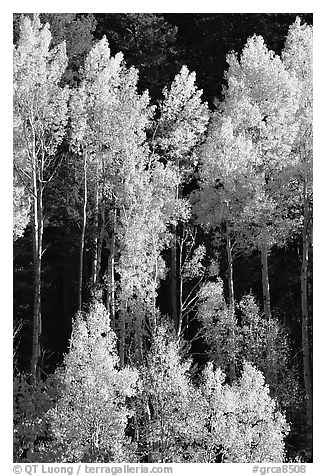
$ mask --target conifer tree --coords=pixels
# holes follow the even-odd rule
[[[135,66],[139,71],[140,75],[139,82],[139,87],[141,91],[148,89],[153,99],[161,96],[162,88],[170,81],[178,67],[178,53],[176,44],[177,38],[177,28],[168,23],[161,14],[150,13],[104,13],[95,15],[97,22],[97,34],[101,35],[106,34],[113,51],[122,51],[127,64]]]

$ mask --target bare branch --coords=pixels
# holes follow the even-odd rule
[[[45,181],[42,182],[45,183],[45,184],[43,188],[43,191],[51,181],[61,165],[63,160],[64,154],[62,154],[60,160],[59,158],[59,163],[57,163],[52,173],[49,178]]]
[[[187,306],[188,305],[187,301],[193,293],[197,287],[201,284],[204,278],[202,277],[204,276],[200,277],[199,281],[196,283],[188,294],[183,304],[183,305],[184,309],[186,308],[184,306]]]
[[[16,171],[19,176],[20,179],[24,185],[31,195],[35,198],[37,198],[33,191],[32,190],[26,182],[21,174],[22,174],[25,172],[14,163],[14,167]],[[30,177],[25,173],[25,174],[30,180]]]

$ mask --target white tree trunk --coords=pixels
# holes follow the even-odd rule
[[[260,250],[261,252],[262,278],[263,300],[264,311],[265,317],[268,321],[271,319],[271,315],[270,294],[269,278],[268,273],[268,253],[267,249],[264,245]]]
[[[84,155],[83,174],[83,217],[81,237],[80,250],[80,258],[79,273],[78,296],[78,309],[80,312],[82,305],[82,299],[83,277],[83,273],[84,253],[85,235],[87,216],[87,155],[85,151]]]
[[[32,350],[31,367],[31,372],[33,380],[37,383],[40,379],[41,373],[41,341],[42,327],[41,304],[41,274],[42,262],[43,240],[43,191],[41,179],[43,175],[40,175],[38,162],[36,156],[34,155],[32,176],[33,174],[33,195],[34,193],[32,210],[33,216],[33,235],[32,239],[33,243],[33,257],[34,279],[34,299],[33,322]]]
[[[311,373],[310,356],[309,333],[308,295],[308,284],[309,236],[309,212],[306,180],[304,180],[304,189],[303,193],[304,205],[304,218],[302,238],[302,254],[301,277],[301,296],[302,318],[302,340],[303,362],[303,369],[306,398],[306,415],[308,427],[312,430],[313,416],[312,378]]]

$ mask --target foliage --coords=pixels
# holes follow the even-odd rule
[[[42,460],[41,454],[47,441],[51,436],[51,431],[47,422],[46,417],[46,412],[54,406],[60,394],[60,382],[53,376],[48,377],[45,381],[38,384],[32,383],[29,375],[25,374],[19,374],[14,377],[13,392],[14,406],[13,411],[14,433],[13,449],[14,453],[13,457],[15,462],[29,462]]]
[[[86,56],[89,52],[94,42],[94,34],[96,26],[96,20],[92,14],[84,14],[86,15],[71,13],[48,13],[39,15],[42,22],[49,22],[52,34],[52,44],[55,46],[63,41],[67,42],[66,43],[68,62],[67,68],[63,76],[63,82],[71,87],[75,87],[79,83],[80,77],[79,73]]]
[[[53,438],[50,449],[55,456],[55,460],[63,462],[92,461],[123,461],[128,453],[128,442],[125,438],[125,430],[130,412],[126,405],[126,398],[131,396],[135,393],[137,378],[137,372],[127,367],[119,371],[115,334],[111,331],[108,313],[103,305],[95,301],[91,305],[86,315],[78,314],[74,322],[69,354],[65,358],[63,368],[57,371],[57,375],[63,386],[62,396],[58,401],[55,407],[48,412],[47,417],[52,430]]]
[[[162,105],[160,117],[157,125],[157,129],[154,139],[154,145],[158,147],[164,154],[166,158],[178,164],[182,160],[181,165],[188,165],[185,159],[189,159],[189,155],[193,148],[198,142],[205,131],[209,116],[207,104],[201,102],[202,91],[198,89],[195,83],[196,76],[194,72],[190,73],[187,67],[183,66],[180,72],[174,79],[170,88],[163,89],[164,100]]]
[[[201,437],[203,416],[200,395],[191,382],[189,376],[190,362],[182,362],[176,340],[164,326],[160,325],[155,329],[151,347],[146,359],[146,365],[141,369],[142,391],[140,397],[141,415],[141,435],[143,450],[148,456],[148,462],[187,462],[196,461],[196,443]]]
[[[120,309],[126,309],[128,317],[127,333],[131,340],[130,353],[140,361],[143,359],[142,340],[149,337],[148,330],[155,326],[157,288],[166,271],[164,262],[161,255],[163,250],[169,243],[170,236],[167,229],[168,225],[179,212],[174,195],[174,186],[176,182],[175,171],[168,165],[164,166],[156,162],[148,171],[143,169],[134,175],[133,201],[121,216],[121,226],[119,235],[120,247],[120,257],[117,268],[120,274],[120,283],[119,301]]]
[[[303,198],[302,188],[305,185],[310,210],[312,206],[312,159],[313,133],[312,129],[313,83],[312,65],[313,57],[312,51],[313,35],[312,27],[306,24],[302,24],[298,17],[292,26],[291,26],[286,41],[285,47],[282,53],[282,58],[286,69],[293,79],[298,84],[299,106],[296,112],[295,121],[297,125],[297,133],[294,144],[292,156],[292,160],[289,164],[287,172],[291,179],[292,186],[289,191],[289,195],[297,201],[297,196],[299,192],[299,203],[302,204]]]
[[[50,48],[51,36],[48,25],[42,26],[38,15],[34,15],[32,20],[24,18],[21,24],[20,38],[17,45],[14,49],[13,86],[13,132],[14,168],[21,183],[30,196],[32,203],[32,236],[34,287],[34,298],[31,370],[33,376],[36,380],[40,380],[42,325],[41,327],[42,269],[44,217],[44,190],[55,174],[61,162],[57,153],[64,136],[68,118],[67,104],[69,93],[68,89],[60,87],[60,81],[67,64],[67,60],[64,43],[54,48]]]
[[[47,158],[53,156],[64,135],[64,129],[67,122],[67,106],[68,92],[67,88],[62,89],[59,85],[62,76],[67,64],[67,60],[64,43],[50,49],[51,35],[48,25],[42,26],[37,14],[32,21],[27,17],[22,21],[20,36],[17,46],[14,51],[14,148],[15,158],[18,166],[22,160],[32,161],[32,154],[41,149]],[[25,166],[24,171],[28,173],[29,169]]]
[[[220,454],[223,462],[257,462],[281,462],[284,458],[284,437],[289,433],[289,426],[286,422],[284,416],[276,410],[276,404],[270,396],[268,387],[264,382],[263,374],[250,364],[245,364],[240,379],[231,386],[223,384],[224,376],[220,369],[214,371],[212,363],[207,365],[204,374],[203,392],[209,407],[208,422],[209,422],[208,455]]]
[[[14,241],[21,237],[24,233],[25,229],[29,222],[30,218],[29,216],[30,212],[30,201],[28,193],[23,185],[19,185],[19,180],[16,175],[14,175],[13,194],[13,237]]]
[[[298,125],[294,119],[298,106],[298,81],[290,75],[280,57],[268,50],[262,37],[254,36],[249,38],[239,58],[234,54],[228,56],[229,69],[226,75],[228,83],[228,88],[225,92],[225,100],[222,106],[223,112],[231,118],[235,133],[248,138],[252,142],[253,150],[251,161],[250,185],[253,192],[251,201],[244,204],[244,219],[248,222],[244,226],[245,239],[258,248],[266,247],[269,251],[274,244],[282,245],[293,230],[293,223],[290,221],[287,196],[288,177],[284,173],[291,158],[293,144],[297,133]]]
[[[91,50],[87,57],[81,75],[82,79],[80,86],[73,94],[70,102],[71,120],[72,124],[71,145],[78,154],[87,154],[87,179],[91,205],[90,213],[95,221],[101,206],[111,205],[111,208],[120,208],[128,206],[127,201],[133,191],[132,179],[134,170],[142,166],[142,153],[147,153],[142,147],[145,137],[145,128],[148,123],[151,111],[148,107],[148,94],[137,95],[137,71],[133,68],[127,69],[124,64],[122,53],[112,56],[106,38],[102,38]],[[98,230],[94,230],[94,234],[98,234]]]
[[[295,20],[296,13],[187,13],[183,14],[177,13],[166,13],[163,17],[178,28],[178,33],[176,47],[178,48],[180,60],[184,62],[193,70],[197,72],[198,83],[203,90],[205,99],[213,109],[216,99],[221,99],[223,95],[224,74],[227,67],[226,56],[231,50],[240,53],[248,38],[255,34],[262,36],[268,48],[280,54],[283,48],[289,27]],[[314,15],[300,13],[300,17],[311,26]]]
[[[242,238],[245,225],[244,220],[244,210],[248,202],[252,201],[253,193],[253,162],[255,158],[255,151],[251,138],[237,132],[230,116],[223,115],[218,111],[211,120],[206,140],[196,153],[199,160],[199,176],[200,190],[194,192],[192,199],[194,205],[193,209],[199,223],[207,229],[215,229],[219,237],[225,238],[228,232],[231,236],[233,249],[242,250],[249,245]]]
[[[32,20],[28,17],[23,17],[20,27],[20,36],[14,51],[14,71],[13,75],[14,93],[13,143],[14,147],[14,224],[17,236],[21,236],[28,221],[29,208],[33,200],[42,195],[43,191],[53,177],[60,163],[58,155],[58,148],[62,142],[64,136],[68,118],[67,104],[69,93],[68,88],[62,88],[60,83],[67,64],[66,48],[64,42],[55,47],[51,47],[51,35],[48,24],[42,25],[38,15],[34,15]],[[35,220],[36,211],[34,203],[33,211]]]
[[[94,41],[93,36],[96,26],[96,20],[92,14],[60,13],[40,13],[39,17],[43,24],[49,24],[51,32],[51,46],[56,46],[65,41],[67,50],[68,63],[66,71],[64,72],[62,81],[72,87],[77,86],[79,79],[79,70]],[[19,28],[20,24],[25,17],[32,19],[33,14],[13,14],[14,32],[14,45],[19,41]]]
[[[138,72],[133,67],[127,68],[124,63],[122,53],[111,58],[107,40],[104,38],[95,45],[86,59],[80,87],[73,96],[71,102],[72,120],[72,142],[77,150],[88,155],[88,171],[90,192],[93,197],[93,220],[95,221],[100,207],[107,218],[104,224],[106,240],[114,238],[116,243],[115,256],[116,269],[119,274],[119,285],[117,295],[117,303],[122,323],[120,343],[127,338],[131,357],[142,360],[142,342],[145,332],[145,323],[149,315],[154,315],[156,292],[159,280],[164,274],[164,264],[160,254],[168,241],[167,225],[176,214],[182,213],[182,205],[179,211],[174,198],[173,187],[176,182],[175,171],[169,165],[161,166],[155,154],[149,155],[149,148],[145,142],[147,129],[153,114],[153,108],[149,107],[149,98],[147,92],[140,95],[137,91]]]
[[[230,308],[225,302],[223,294],[223,283],[218,277],[216,282],[208,282],[203,285],[200,291],[198,305],[198,317],[203,326],[202,335],[209,347],[208,352],[212,361],[230,377],[229,372],[230,363],[234,361],[238,375],[244,361],[252,363],[264,374],[267,383],[270,387],[272,396],[277,398],[283,409],[289,409],[299,403],[293,393],[293,379],[296,374],[290,364],[291,356],[289,339],[287,334],[275,317],[268,320],[263,317],[252,295],[244,296],[240,302],[237,310]]]
[[[209,346],[209,354],[218,367],[221,367],[225,372],[232,364],[237,367],[241,366],[243,356],[241,352],[242,337],[239,331],[235,314],[234,308],[226,304],[223,294],[223,286],[221,278],[217,278],[216,282],[209,281],[204,284],[200,290],[198,301],[198,317],[203,327],[202,331],[204,339]]]

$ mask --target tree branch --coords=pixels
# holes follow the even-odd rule
[[[30,178],[22,169],[20,169],[15,163],[14,161],[14,167],[16,171],[19,176],[20,179],[24,185],[31,195],[35,198],[37,198],[33,191],[32,190],[26,182],[22,176],[21,173],[25,174],[27,177],[27,178],[31,179]]]

